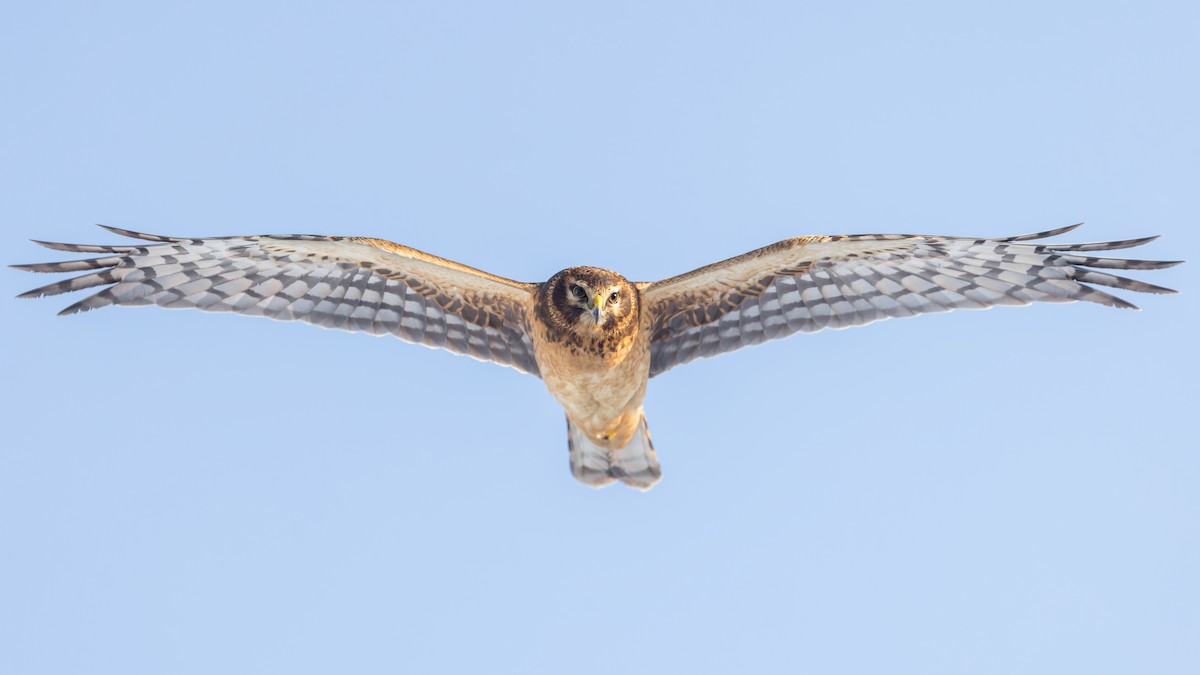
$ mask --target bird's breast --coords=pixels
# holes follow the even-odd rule
[[[622,420],[641,407],[649,377],[650,353],[646,331],[638,331],[616,349],[596,350],[567,341],[546,339],[546,335],[535,336],[534,349],[541,375],[549,391],[564,408],[569,418],[593,440],[600,441],[616,433],[624,436]]]

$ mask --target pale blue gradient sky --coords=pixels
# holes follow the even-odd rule
[[[569,477],[563,415],[537,379],[396,341],[226,315],[121,308],[56,319],[70,299],[2,301],[3,448],[0,459],[0,673],[780,672],[849,673],[1200,673],[1200,445],[1197,441],[1196,265],[1139,277],[1186,291],[1177,297],[1131,296],[1143,313],[1077,305],[955,313],[784,340],[682,367],[652,382],[646,408],[666,477],[652,493],[585,489]],[[0,263],[63,259],[23,240],[114,241],[91,222],[191,236],[291,232],[363,234],[387,238],[521,280],[540,280],[572,264],[608,265],[638,280],[667,276],[796,234],[870,231],[1002,236],[1089,220],[1076,240],[1168,235],[1136,253],[1149,258],[1197,258],[1200,172],[1199,15],[1196,3],[508,3],[8,3],[0,13]],[[9,298],[47,278],[4,270],[0,295]]]

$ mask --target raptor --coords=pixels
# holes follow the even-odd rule
[[[65,315],[112,305],[143,305],[233,312],[397,338],[512,367],[540,378],[566,412],[571,472],[582,483],[598,487],[618,481],[645,491],[659,480],[662,472],[648,433],[643,405],[649,379],[683,363],[797,333],[864,325],[883,319],[952,310],[1047,302],[1087,301],[1126,309],[1134,305],[1097,287],[1152,293],[1175,292],[1104,270],[1160,270],[1180,263],[1091,256],[1092,252],[1131,248],[1155,237],[1083,244],[1046,243],[1039,241],[1075,229],[1078,225],[1033,234],[996,238],[874,234],[796,237],[657,282],[631,282],[616,272],[596,267],[570,267],[541,283],[518,282],[381,239],[314,235],[268,235],[198,238],[165,237],[108,227],[109,231],[145,242],[118,246],[34,242],[55,250],[98,255],[87,259],[13,266],[31,272],[84,272],[20,295],[36,298],[87,289],[101,289],[61,311]]]

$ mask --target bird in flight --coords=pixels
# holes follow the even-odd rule
[[[614,271],[593,267],[568,267],[542,283],[520,283],[382,239],[309,235],[266,235],[201,238],[166,237],[107,227],[111,232],[147,242],[124,245],[83,245],[34,241],[53,250],[99,255],[88,259],[12,266],[31,272],[86,272],[21,294],[25,299],[96,288],[102,289],[62,310],[65,315],[112,305],[144,305],[232,312],[394,337],[511,367],[541,378],[566,413],[571,472],[578,481],[600,488],[617,480],[645,491],[662,477],[642,408],[648,380],[678,365],[791,334],[864,325],[887,318],[1002,305],[1083,301],[1136,310],[1134,305],[1096,287],[1157,294],[1175,291],[1103,271],[1163,269],[1180,263],[1091,256],[1092,252],[1136,247],[1156,238],[1063,245],[1037,241],[1076,229],[1077,225],[1039,233],[999,238],[971,238],[918,235],[844,235],[795,237],[658,282],[632,282]]]

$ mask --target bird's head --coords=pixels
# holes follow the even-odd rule
[[[591,267],[574,267],[558,272],[546,285],[546,299],[551,315],[560,320],[563,325],[582,335],[624,333],[636,327],[639,300],[634,286],[620,274],[606,269]]]

